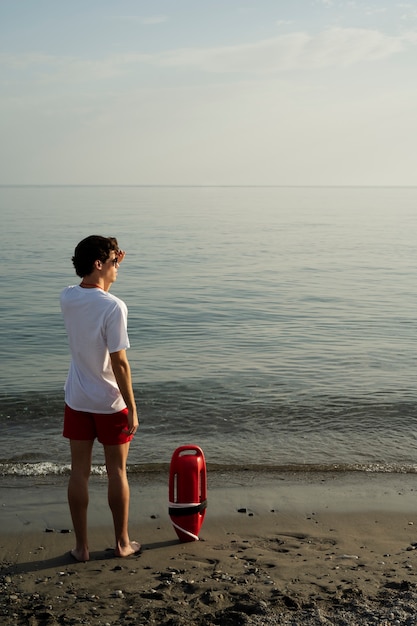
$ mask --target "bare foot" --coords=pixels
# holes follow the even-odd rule
[[[127,546],[120,546],[116,548],[115,549],[115,556],[118,557],[127,557],[134,554],[138,554],[141,550],[141,544],[135,541],[131,541]]]
[[[70,554],[76,561],[80,562],[84,562],[89,561],[89,555],[88,551],[74,549],[70,551]]]

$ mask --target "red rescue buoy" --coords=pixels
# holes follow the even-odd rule
[[[202,449],[195,445],[184,445],[176,449],[172,456],[170,467],[169,488],[169,514],[174,528],[181,542],[199,541],[198,537],[205,515],[207,504],[207,488],[206,465]]]

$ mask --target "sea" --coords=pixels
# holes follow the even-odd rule
[[[128,304],[129,356],[141,425],[129,451],[129,475],[166,470],[176,447],[190,444],[202,447],[209,471],[235,471],[417,473],[417,187],[91,186],[1,186],[0,191],[1,228],[3,243],[0,349],[0,483],[52,484],[69,473],[69,442],[62,437],[63,388],[69,363],[68,346],[59,306],[60,290],[78,282],[70,260],[77,242],[91,234],[115,236],[127,254],[111,291]],[[101,445],[94,446],[93,474],[105,474]]]

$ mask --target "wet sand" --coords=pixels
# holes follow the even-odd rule
[[[99,626],[125,624],[185,625],[294,624],[417,624],[417,507],[414,476],[386,474],[258,475],[225,473],[209,479],[209,504],[198,542],[180,543],[169,519],[165,478],[160,476],[132,481],[131,538],[140,541],[143,547],[140,555],[122,559],[114,557],[111,521],[106,502],[105,480],[92,481],[90,527],[91,561],[77,564],[69,555],[73,540],[63,485],[22,487],[19,481],[0,490],[2,513],[0,524],[0,624],[7,626],[24,624],[31,626],[66,624]]]

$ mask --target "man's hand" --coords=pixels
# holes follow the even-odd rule
[[[116,253],[116,257],[118,260],[119,265],[124,259],[126,255],[126,252],[122,250],[118,250]]]
[[[135,435],[136,432],[139,426],[139,422],[138,418],[137,411],[136,409],[128,409],[128,413],[127,417],[128,421],[128,428],[123,430],[122,432],[129,435]]]

